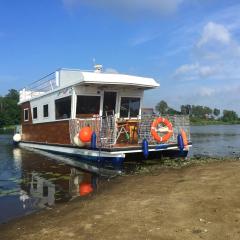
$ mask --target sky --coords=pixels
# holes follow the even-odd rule
[[[178,109],[183,104],[205,105],[214,108],[229,109],[240,112],[240,2],[236,0],[97,0],[43,0],[39,1],[25,0],[0,0],[0,95],[6,94],[10,88],[18,89],[61,67],[68,68],[93,69],[93,61],[103,65],[105,71],[136,75],[154,78],[161,86],[157,89],[146,91],[144,103],[144,107],[153,107],[161,100],[165,100],[169,106]]]

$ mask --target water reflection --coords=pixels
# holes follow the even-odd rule
[[[97,189],[98,184],[98,176],[64,164],[37,153],[18,148],[14,148],[10,145],[9,136],[0,135],[0,207],[0,222],[4,222],[15,217],[25,215],[42,208],[50,207],[58,203],[64,202],[76,197],[86,195]]]

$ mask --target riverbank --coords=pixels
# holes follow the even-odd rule
[[[214,161],[207,164],[193,164],[192,166],[184,167],[148,167],[133,175],[122,176],[114,179],[100,188],[97,193],[85,198],[78,198],[69,203],[28,216],[0,226],[0,239],[8,240],[43,239],[47,240],[58,239],[170,239],[223,239],[240,239],[240,232],[239,228],[240,220],[240,176],[240,161]]]
[[[191,126],[199,126],[216,125],[238,125],[240,124],[240,120],[236,121],[228,121],[228,122],[220,120],[210,119],[198,119],[190,118],[190,122]]]
[[[15,130],[16,126],[14,125],[8,125],[10,126],[1,127],[0,130],[0,134],[13,134]]]

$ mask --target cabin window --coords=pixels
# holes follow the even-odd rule
[[[33,110],[33,119],[37,119],[38,115],[37,117],[37,107],[34,107]]]
[[[29,121],[29,109],[24,109],[24,121]]]
[[[99,114],[100,108],[100,96],[77,96],[77,103],[76,116],[81,118],[88,117],[93,117],[93,115],[98,114]]]
[[[139,115],[140,103],[140,98],[124,97],[121,98],[120,113],[120,117],[130,118],[131,117],[137,117]]]
[[[47,118],[49,115],[48,104],[44,105],[43,106],[43,114],[44,118]]]
[[[43,187],[43,197],[48,197],[48,186],[44,184]]]
[[[104,94],[103,103],[103,116],[104,116],[110,112],[115,113],[116,104],[117,92],[106,92],[105,90]]]
[[[67,96],[69,97],[60,98],[62,99],[55,100],[55,107],[56,119],[66,119],[71,117],[71,96]]]

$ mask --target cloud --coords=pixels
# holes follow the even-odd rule
[[[216,73],[217,70],[213,67],[205,65],[202,65],[198,63],[193,63],[195,64],[185,64],[176,69],[175,74],[174,72],[174,77],[179,79],[186,80],[195,80],[199,78],[200,77],[205,78],[210,76]]]
[[[216,90],[212,88],[207,87],[204,87],[200,88],[199,92],[200,96],[205,97],[209,97],[213,95],[215,92],[216,94]]]
[[[222,80],[231,78],[240,80],[240,70],[238,66],[240,65],[240,47],[239,43],[235,40],[232,33],[223,24],[219,24],[211,21],[207,23],[203,26],[202,32],[199,39],[195,39],[195,45],[189,53],[191,54],[193,59],[193,63],[188,63],[180,66],[175,70],[174,75],[175,78],[185,80],[185,81],[190,80],[208,79],[213,80]]]
[[[86,5],[88,6],[115,10],[115,11],[124,13],[124,11],[132,13],[145,13],[147,12],[164,14],[169,13],[175,12],[178,8],[185,0],[147,0],[149,1],[143,0],[90,0],[62,0],[63,3],[65,7],[70,8],[74,8],[79,5]]]
[[[201,38],[198,42],[197,45],[198,47],[202,47],[204,45],[211,42],[216,42],[224,44],[229,44],[231,40],[231,35],[226,27],[220,24],[217,24],[213,22],[208,22],[204,27],[203,32]]]

